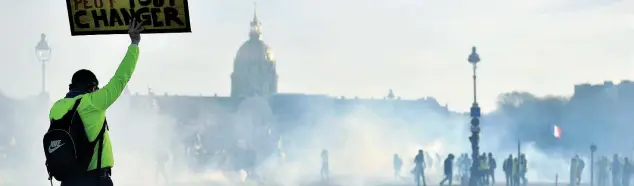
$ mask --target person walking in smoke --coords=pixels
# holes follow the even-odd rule
[[[444,186],[444,184],[447,180],[450,186],[452,186],[453,168],[453,164],[454,156],[453,154],[449,154],[447,158],[444,161],[444,173],[445,177],[444,178],[439,184],[440,186]]]
[[[329,171],[329,158],[328,151],[325,149],[323,149],[321,153],[321,157],[322,163],[320,174],[321,172],[321,177],[322,181],[329,181],[329,176],[330,178]]]
[[[469,184],[471,170],[473,161],[470,157],[468,153],[463,153],[464,159],[464,160],[460,166],[462,166],[462,171],[463,171],[462,175],[459,180],[460,180],[461,185],[465,186]]]
[[[468,153],[464,153],[465,160],[464,161],[462,167],[463,165],[463,178],[460,179],[462,180],[468,180],[470,175],[471,167],[473,162],[471,158],[469,157]]]
[[[577,155],[571,159],[570,172],[570,185],[572,186],[576,186],[580,185],[582,172],[585,166],[585,164],[581,158]]]
[[[489,178],[487,174],[489,170],[489,166],[488,159],[486,155],[486,153],[482,153],[479,158],[480,164],[479,171],[480,179],[480,183],[483,185],[488,185],[489,183]]]
[[[519,182],[520,178],[519,173],[519,162],[517,157],[514,157],[512,163],[512,186],[519,186]]]
[[[607,157],[603,156],[597,161],[598,175],[598,181],[597,179],[598,186],[607,186],[609,167],[609,161]]]
[[[521,181],[524,186],[528,185],[528,181],[526,177],[527,169],[527,160],[525,154],[521,154],[520,156],[519,163],[519,172]]]
[[[430,155],[428,151],[424,151],[423,155],[424,159],[423,159],[426,164],[425,168],[429,168],[433,167],[433,164],[434,162],[431,155]]]
[[[393,161],[394,174],[395,180],[400,180],[400,173],[403,163],[402,159],[397,155],[399,154],[394,154]]]
[[[205,155],[206,157],[208,153],[204,145],[203,146],[203,141],[201,137],[202,133],[201,132],[197,132],[193,137],[193,144],[187,149],[187,153],[192,159],[190,163],[192,164],[192,168],[191,166],[192,171],[202,171],[204,162],[206,160]]]
[[[488,158],[489,168],[487,172],[487,174],[490,178],[491,182],[490,181],[491,185],[494,185],[495,183],[495,170],[497,167],[496,161],[495,160],[491,152],[488,153]]]
[[[421,178],[423,186],[426,186],[426,183],[424,170],[426,166],[425,161],[423,150],[419,150],[417,155],[415,156],[414,161],[415,166],[413,171],[415,181],[417,185],[418,186],[422,185],[421,184]]]
[[[512,154],[509,154],[508,158],[504,160],[503,165],[503,170],[505,175],[506,181],[506,186],[511,186],[512,184],[513,177],[512,176],[513,167],[512,162],[513,164],[513,159]]]
[[[458,174],[455,176],[457,176],[457,180],[461,180],[468,172],[468,168],[469,167],[465,166],[467,159],[467,155],[463,153],[464,154],[460,154],[460,157],[456,160],[454,164],[455,164],[456,170],[458,170]]]
[[[458,170],[458,174],[456,175],[458,180],[459,180],[459,179],[462,175],[462,164],[464,160],[464,158],[463,154],[460,154],[458,158],[455,160],[454,167],[455,165],[454,170]]]
[[[442,162],[443,162],[442,156],[438,153],[435,153],[436,158],[434,159],[436,160],[434,164],[438,166],[439,167],[440,167]]]
[[[581,162],[581,161],[577,154],[576,156],[571,159],[570,168],[570,185],[573,186],[579,186],[577,185],[581,182],[580,181],[578,176],[582,174],[579,173]]]
[[[570,180],[569,182],[570,186],[575,186],[577,182],[576,181],[576,174],[578,163],[576,158],[574,157],[572,157],[570,163]]]
[[[620,162],[619,158],[617,154],[614,154],[612,164],[610,168],[611,168],[612,174],[612,182],[613,186],[620,186],[620,184],[622,180],[620,179],[621,177],[622,166]]]
[[[576,185],[580,185],[582,177],[582,174],[585,167],[585,163],[578,155],[575,157],[577,160],[577,169],[575,177],[576,177],[576,181],[577,181]]]
[[[624,160],[622,174],[622,186],[629,186],[630,184],[630,179],[633,172],[633,168],[632,165],[627,157],[625,157]]]

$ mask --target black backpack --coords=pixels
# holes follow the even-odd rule
[[[59,181],[65,181],[86,173],[91,160],[94,153],[94,149],[98,141],[100,144],[98,150],[98,158],[97,167],[101,169],[101,162],[103,147],[103,139],[105,131],[107,128],[107,122],[105,122],[96,139],[91,143],[87,136],[84,125],[77,110],[82,98],[78,98],[71,109],[59,120],[51,120],[49,128],[43,139],[43,146],[46,159],[45,163],[50,181],[54,178]]]

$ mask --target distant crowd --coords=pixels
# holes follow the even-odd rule
[[[444,179],[438,184],[444,186],[445,184],[452,185],[453,181],[456,180],[460,181],[461,185],[468,185],[472,175],[471,172],[476,171],[473,175],[478,177],[473,180],[479,183],[477,185],[492,185],[496,182],[495,175],[495,171],[497,167],[497,163],[492,153],[483,153],[477,157],[476,162],[466,153],[462,154],[456,160],[454,154],[448,154],[444,161],[443,166]],[[510,154],[507,159],[505,159],[502,166],[507,186],[514,186],[527,185],[528,181],[526,178],[527,166],[527,160],[525,155],[522,153],[519,159]],[[414,175],[414,180],[418,186],[422,185],[426,186],[425,171],[429,167],[425,159],[426,156],[423,150],[419,150],[417,155],[414,158],[414,168],[409,172]],[[403,159],[396,153],[393,158],[394,176],[397,180],[401,179],[401,170],[403,166]],[[454,169],[457,169],[457,174],[454,174]],[[478,166],[473,167],[474,163]]]
[[[596,182],[598,186],[607,186],[611,183],[614,186],[628,186],[632,184],[631,177],[634,172],[632,165],[628,157],[620,157],[616,154],[614,154],[611,162],[607,157],[603,156],[595,162],[596,167],[595,174],[598,176]],[[583,167],[583,161],[577,157],[576,157],[571,160],[571,170],[578,169]],[[580,183],[580,178],[574,183]]]

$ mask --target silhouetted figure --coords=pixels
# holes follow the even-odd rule
[[[329,181],[329,157],[328,152],[325,148],[321,153],[322,164],[321,171],[321,175],[322,181]]]
[[[625,157],[624,160],[623,164],[622,177],[622,186],[629,186],[630,184],[630,179],[632,174],[633,169],[632,165],[627,157]]]
[[[468,162],[470,162],[470,159],[468,158],[468,154],[464,153],[463,152],[455,163],[455,165],[458,171],[458,174],[455,176],[459,177],[456,179],[459,180],[462,186],[463,185],[468,185],[469,173],[470,165],[468,165]]]
[[[440,167],[443,161],[442,157],[439,153],[435,153],[436,158],[434,159],[436,160],[434,164],[437,165],[439,166],[437,167]],[[431,168],[431,165],[430,166]]]
[[[418,186],[422,185],[421,184],[421,178],[423,186],[426,186],[426,182],[424,172],[425,167],[426,167],[424,155],[423,150],[419,150],[417,155],[416,155],[414,159],[415,167],[413,172],[414,174],[414,178],[417,185]]]
[[[464,156],[463,154],[459,154],[461,155],[456,159],[454,164],[455,168],[454,170],[458,170],[458,174],[456,175],[458,178],[462,177],[463,170],[461,169],[463,168],[462,165],[464,161],[465,161]]]
[[[577,186],[577,179],[578,172],[577,174],[579,164],[578,157],[579,156],[574,156],[576,157],[571,158],[570,169],[570,186]]]
[[[488,159],[485,153],[482,153],[479,157],[480,165],[479,169],[480,183],[483,185],[488,185],[489,183],[489,178],[487,175],[487,174],[489,170],[489,166]]]
[[[462,180],[469,180],[470,173],[471,169],[470,171],[473,162],[472,160],[467,153],[464,153],[464,161],[462,165],[463,167],[463,176],[462,174],[461,183],[462,181]],[[466,183],[468,181],[464,182]]]
[[[441,181],[439,185],[442,186],[444,186],[444,184],[447,180],[450,186],[452,186],[453,168],[453,164],[454,156],[453,154],[449,154],[447,158],[444,161],[444,172],[445,176],[443,180]]]
[[[434,166],[433,164],[434,162],[431,155],[427,152],[429,151],[424,151],[423,154],[423,158],[424,156],[423,162],[425,162],[425,168],[429,168]]]
[[[510,154],[507,159],[504,160],[503,165],[503,169],[505,176],[506,184],[507,186],[511,186],[513,181],[513,158],[511,154]]]
[[[607,157],[603,156],[597,161],[597,170],[598,174],[597,175],[598,179],[597,182],[598,186],[607,186],[609,171],[609,161]]]
[[[192,146],[191,146],[187,148],[187,154],[192,157],[193,157],[193,161],[189,163],[193,164],[192,165],[191,168],[195,171],[200,171],[205,168],[204,167],[200,166],[204,164],[205,156],[207,156],[207,151],[204,147],[200,132],[198,132],[192,137],[193,142]]]
[[[402,159],[397,155],[399,154],[394,154],[393,161],[394,174],[395,180],[400,180],[400,173],[403,163]]]
[[[585,167],[585,163],[582,159],[577,156],[577,168],[576,175],[577,181],[576,185],[580,185],[583,173],[583,171]]]
[[[512,167],[512,180],[513,178],[512,186],[519,186],[519,179],[520,181],[519,170],[520,172],[519,167],[520,167],[519,162],[517,157],[515,157],[514,159],[513,157]]]
[[[612,174],[612,182],[613,186],[620,186],[621,182],[622,165],[617,154],[614,154],[612,164],[610,168],[611,168]]]
[[[525,154],[521,154],[519,160],[519,171],[520,177],[521,185],[527,186],[528,185],[528,181],[526,177],[527,169],[527,160]]]
[[[495,183],[495,169],[497,168],[497,164],[492,154],[493,153],[488,153],[488,158],[489,168],[487,172],[487,176],[490,177],[491,182],[491,185],[494,185]]]

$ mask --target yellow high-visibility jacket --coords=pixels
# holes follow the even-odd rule
[[[49,119],[54,120],[60,120],[70,110],[78,99],[82,98],[77,110],[84,125],[88,139],[92,142],[96,139],[101,129],[104,125],[106,111],[117,99],[121,95],[132,75],[136,66],[139,53],[139,47],[135,44],[131,44],[128,48],[126,54],[115,73],[108,83],[102,88],[94,92],[84,94],[69,98],[64,98],[57,101],[50,110]],[[109,168],[114,166],[114,161],[111,141],[107,129],[104,134],[103,141],[102,163],[101,167],[97,167],[98,152],[99,144],[95,146],[94,154],[87,170],[89,171],[101,168]]]

